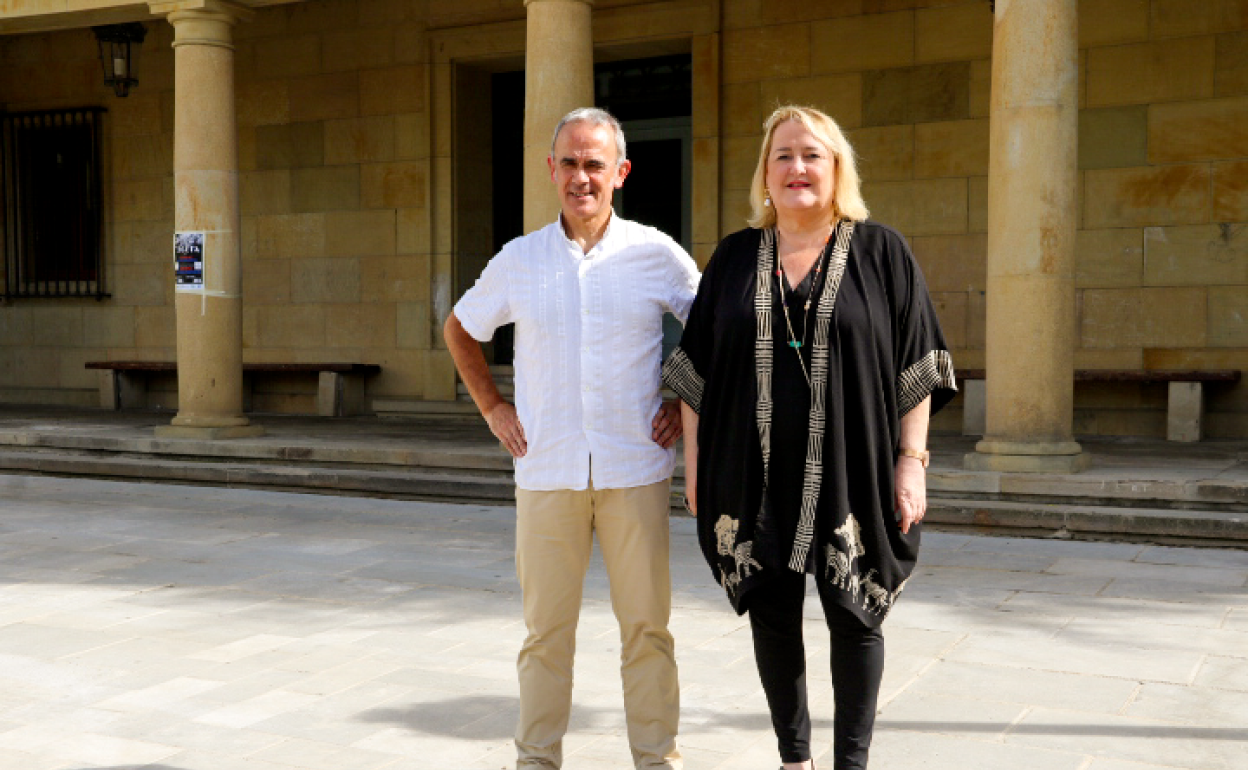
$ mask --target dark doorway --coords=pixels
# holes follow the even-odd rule
[[[615,115],[623,125],[633,172],[615,198],[615,209],[621,216],[658,228],[689,249],[691,242],[690,191],[692,78],[689,54],[601,62],[595,66],[595,102]],[[489,257],[481,251],[487,243],[496,254],[507,242],[523,234],[523,174],[524,70],[486,72],[461,68],[456,87],[457,125],[472,122],[489,127],[489,139],[472,147],[458,142],[455,160],[456,174],[479,172],[483,163],[490,164],[491,215],[486,222],[471,201],[456,201],[456,298],[472,285]],[[492,364],[509,365],[514,358],[513,331],[511,325],[500,328],[485,353]],[[665,354],[678,341],[680,325],[673,318],[665,319]],[[489,121],[481,120],[480,110],[488,104]]]
[[[493,206],[494,249],[496,253],[509,241],[523,234],[523,170],[525,90],[524,71],[494,73],[491,79],[492,138],[494,199]]]

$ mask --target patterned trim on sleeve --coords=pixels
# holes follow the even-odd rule
[[[957,391],[955,374],[951,355],[946,350],[933,350],[903,372],[897,381],[899,416],[904,416],[939,387]]]
[[[682,349],[677,346],[669,356],[663,367],[662,374],[663,382],[674,391],[686,403],[696,412],[700,413],[701,401],[705,384],[703,379],[697,372],[692,361]]]

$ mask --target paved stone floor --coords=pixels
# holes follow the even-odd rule
[[[209,488],[0,476],[0,770],[381,770],[483,770],[509,767],[516,700],[514,657],[523,635],[512,561],[512,509],[329,497]],[[922,567],[886,626],[888,661],[872,766],[881,770],[1159,770],[1244,770],[1248,760],[1248,552],[1002,538],[927,532]],[[676,636],[683,691],[683,742],[689,770],[774,770],[778,762],[753,664],[747,626],[729,610],[698,556],[690,520],[673,520]],[[628,768],[617,670],[618,644],[601,563],[594,561],[580,628],[574,715],[566,745],[568,770]],[[825,640],[815,599],[807,604],[817,752],[829,748],[831,711]]]

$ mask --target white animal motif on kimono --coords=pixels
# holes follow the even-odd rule
[[[742,579],[750,576],[753,569],[762,569],[762,565],[752,558],[752,542],[745,542],[737,545],[734,553],[734,557],[736,561],[737,575]]]
[[[852,570],[852,562],[849,556],[832,545],[826,545],[826,551],[829,571],[834,573],[832,577],[832,582],[842,588],[847,588],[846,581]]]
[[[872,568],[862,579],[862,584],[865,594],[865,608],[878,614],[887,610],[892,603],[895,595],[891,593],[874,581],[873,576],[879,573]],[[871,609],[874,603],[875,608]]]
[[[855,558],[865,555],[866,551],[862,543],[861,532],[861,527],[851,512],[842,526],[833,531],[843,538],[846,543],[847,551],[851,558]]]
[[[717,551],[722,556],[733,556],[739,522],[726,515],[722,515],[718,520],[714,528],[717,540]]]

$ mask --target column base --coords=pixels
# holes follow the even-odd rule
[[[975,452],[964,455],[964,469],[976,471],[1067,474],[1079,473],[1090,467],[1091,458],[1076,441],[1048,442],[1044,441],[1028,442],[985,440],[978,442]]]
[[[159,438],[174,438],[210,440],[259,437],[265,434],[264,426],[248,424],[235,426],[180,426],[176,425],[158,426],[154,428],[154,435]]]

